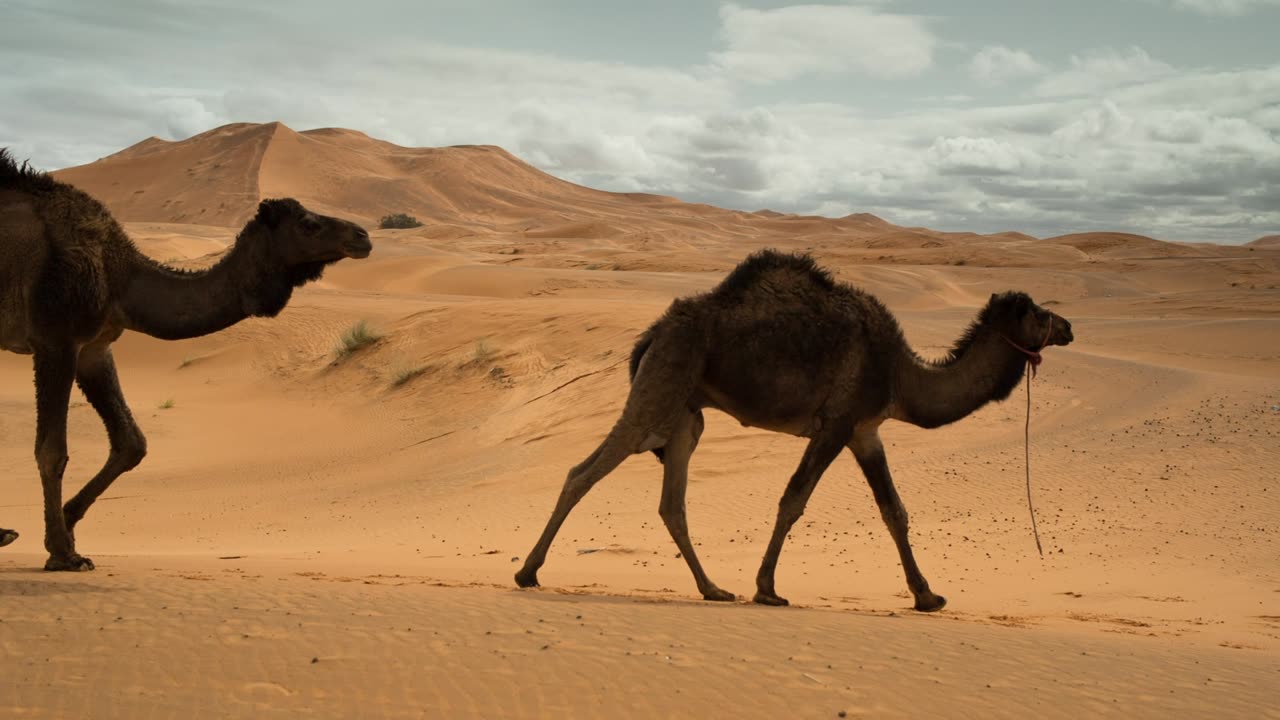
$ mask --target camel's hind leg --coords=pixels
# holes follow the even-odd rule
[[[533,587],[538,585],[537,572],[544,563],[548,551],[557,533],[570,512],[595,484],[618,466],[629,456],[638,451],[636,439],[626,437],[627,433],[619,431],[620,422],[599,447],[585,460],[569,472],[556,505],[542,534],[514,579],[520,587]]]
[[[571,511],[592,486],[614,469],[630,455],[666,445],[672,437],[673,427],[688,410],[688,402],[703,368],[702,329],[694,327],[683,331],[657,333],[640,363],[621,416],[599,448],[569,473],[555,507],[542,534],[514,579],[522,588],[538,585],[537,573],[556,534]]]
[[[689,461],[701,435],[704,424],[701,412],[686,412],[678,420],[664,449],[664,479],[659,512],[672,537],[688,564],[699,590],[705,599],[716,601],[731,601],[736,599],[735,594],[720,589],[708,578],[701,565],[689,537],[685,503]]]
[[[83,489],[63,506],[67,530],[73,533],[75,526],[84,516],[89,507],[120,475],[137,466],[146,454],[146,441],[128,409],[120,388],[113,358],[108,346],[87,347],[82,350],[77,368],[77,381],[89,402],[99,414],[105,425],[110,441],[109,456],[101,470],[87,483]]]

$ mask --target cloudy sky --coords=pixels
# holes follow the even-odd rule
[[[902,224],[982,231],[1017,229],[1042,236],[1095,229],[1127,230],[1172,239],[1242,242],[1280,230],[1280,0],[861,0],[802,5],[748,0],[362,0],[332,4],[291,0],[0,0],[0,145],[48,170],[88,162],[152,135],[177,140],[228,122],[279,120],[296,129],[347,126],[403,145],[496,144],[561,177],[604,189],[660,192],[729,207],[841,215],[865,210]]]

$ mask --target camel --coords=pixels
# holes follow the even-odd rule
[[[312,213],[292,198],[263,200],[221,261],[202,271],[182,271],[157,263],[141,253],[103,205],[83,191],[16,162],[7,149],[0,149],[0,349],[33,356],[37,412],[35,453],[44,495],[46,571],[93,570],[93,562],[76,551],[73,531],[93,502],[122,474],[136,467],[146,454],[146,441],[122,395],[110,346],[127,329],[168,340],[197,337],[222,330],[247,317],[274,317],[285,307],[294,289],[319,278],[327,266],[343,258],[366,258],[372,250],[367,231],[352,222]],[[67,460],[67,417],[72,383],[76,382],[105,425],[110,441],[109,456],[100,471],[70,500],[62,504],[62,479]],[[0,546],[17,538],[15,531],[0,529]]]
[[[872,295],[835,280],[809,256],[766,250],[750,255],[710,292],[674,301],[664,315],[641,335],[630,357],[631,388],[620,417],[598,448],[570,471],[546,527],[514,579],[520,587],[534,587],[554,537],[573,508],[591,488],[630,455],[652,450],[664,466],[659,514],[692,573],[699,591],[707,601],[733,601],[737,596],[716,586],[703,570],[689,537],[685,506],[688,464],[704,428],[703,409],[721,410],[743,424],[809,439],[807,447],[781,498],[773,533],[757,575],[754,602],[778,607],[789,603],[775,592],[775,571],[785,538],[799,517],[822,474],[843,448],[849,448],[865,476],[898,551],[916,610],[927,612],[943,609],[946,598],[931,591],[913,556],[908,537],[908,517],[892,481],[878,427],[890,419],[934,429],[964,418],[989,402],[1006,399],[1019,382],[1027,362],[1040,363],[1040,350],[1049,345],[1065,345],[1074,340],[1070,323],[1019,292],[995,293],[945,358],[926,362],[909,347],[895,317]]]

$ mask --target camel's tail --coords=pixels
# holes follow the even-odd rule
[[[653,343],[652,330],[645,333],[636,343],[631,354],[629,368],[629,379],[633,384],[644,355],[649,349]],[[653,454],[659,459],[660,463],[664,463],[664,448],[661,447],[652,449]]]
[[[630,358],[629,371],[629,379],[633,382],[643,357],[653,343],[652,330],[645,332],[637,342],[633,348]]]

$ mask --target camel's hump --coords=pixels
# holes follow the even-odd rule
[[[785,277],[792,282],[798,281],[811,283],[824,289],[829,290],[836,288],[836,282],[828,271],[818,265],[812,256],[807,253],[787,253],[772,249],[765,249],[753,253],[735,267],[716,288],[713,292],[724,294],[737,294],[756,287],[769,280],[775,281],[781,277]]]

